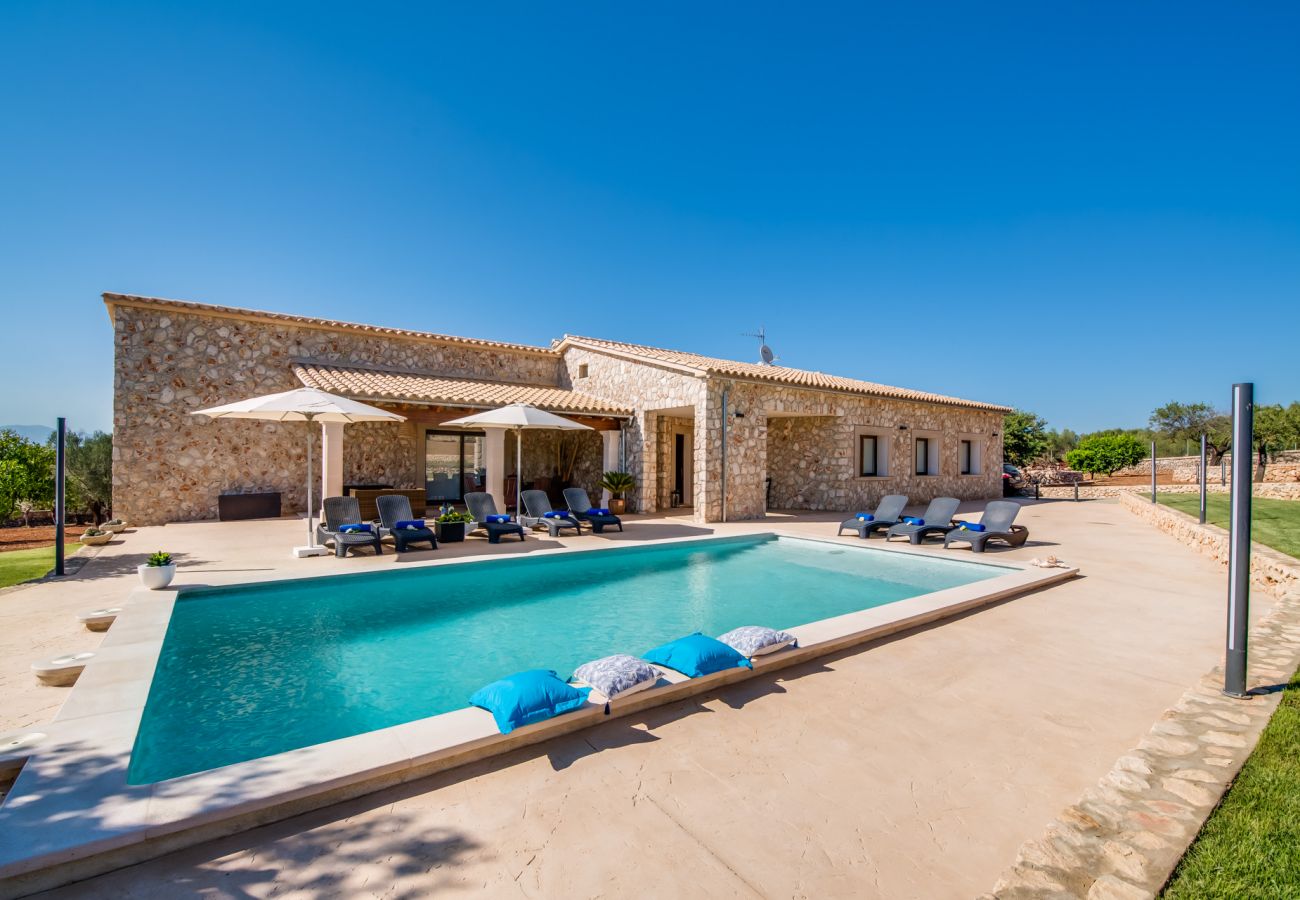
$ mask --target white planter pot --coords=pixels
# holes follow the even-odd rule
[[[124,522],[123,523],[111,525],[107,524],[100,526],[102,530],[115,534],[125,531],[128,527],[128,523]]]
[[[137,570],[143,585],[147,588],[154,590],[166,588],[174,578],[177,566],[173,563],[165,566],[149,566],[145,564],[139,565]]]

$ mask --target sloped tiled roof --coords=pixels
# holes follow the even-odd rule
[[[197,314],[240,319],[279,322],[378,335],[420,339],[437,342],[458,344],[493,349],[501,349],[556,357],[556,351],[552,348],[408,330],[390,327],[361,324],[328,319],[162,298],[106,292],[101,296],[110,308],[116,304],[138,307],[152,307],[171,308]]]
[[[583,393],[556,387],[445,377],[431,374],[345,366],[307,361],[295,361],[293,372],[305,386],[364,400],[425,403],[458,406],[493,408],[513,403],[526,403],[551,412],[626,417],[631,411]]]
[[[778,366],[770,366],[709,357],[692,353],[600,339],[567,335],[554,346],[559,349],[572,345],[662,364],[703,374],[713,374],[747,380],[769,382],[820,390],[840,391],[888,398],[966,407],[1007,413],[1011,408],[1001,405],[964,399],[827,374],[821,372]]]

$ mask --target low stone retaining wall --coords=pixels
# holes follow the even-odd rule
[[[1127,495],[1145,496],[1149,499],[1149,485],[1097,485],[1084,482],[1078,486],[1079,499],[1112,498]],[[1253,496],[1270,499],[1300,500],[1300,483],[1257,483],[1253,484]],[[1074,499],[1074,485],[1046,485],[1040,487],[1040,497],[1056,499]],[[1198,484],[1186,484],[1158,485],[1159,493],[1196,493],[1199,489]],[[1207,493],[1229,493],[1230,486],[1219,485],[1217,477],[1207,487]],[[1032,497],[1032,488],[1028,491]]]
[[[1156,896],[1245,762],[1282,697],[1280,689],[1300,665],[1300,561],[1255,544],[1252,553],[1252,579],[1279,598],[1271,611],[1249,634],[1249,686],[1273,688],[1240,701],[1223,695],[1223,667],[1216,666],[1164,713],[1134,749],[1120,757],[1105,776],[1048,826],[1043,836],[1022,844],[1015,861],[983,900],[1009,900],[1083,898],[1087,900],[1147,900]],[[1121,505],[1200,551],[1226,562],[1227,532],[1129,493],[1121,496]]]
[[[1201,525],[1195,518],[1163,505],[1155,504],[1134,494],[1120,496],[1120,505],[1201,553],[1215,559],[1226,566],[1229,554],[1229,535],[1227,531],[1214,525]],[[1294,590],[1300,590],[1300,561],[1253,541],[1251,553],[1251,576],[1253,585],[1268,592],[1281,595]]]

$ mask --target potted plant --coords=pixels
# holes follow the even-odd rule
[[[610,502],[610,512],[616,515],[622,515],[625,511],[626,505],[625,494],[636,488],[636,481],[629,473],[620,471],[612,471],[604,473],[599,485],[601,489],[609,491],[614,497]]]
[[[470,524],[474,522],[473,516],[467,512],[463,512],[452,509],[446,509],[434,521],[436,537],[439,542],[459,542],[464,541],[467,530]]]
[[[79,538],[80,543],[89,546],[97,546],[105,544],[109,542],[113,536],[112,532],[105,531],[97,528],[91,527],[86,530]]]
[[[161,550],[150,555],[146,562],[137,567],[143,585],[152,590],[165,589],[172,581],[175,575],[176,567],[171,555]]]
[[[124,520],[115,518],[103,524],[102,529],[111,533],[116,534],[126,530],[127,524]]]

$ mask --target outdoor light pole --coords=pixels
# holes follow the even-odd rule
[[[1199,521],[1203,526],[1206,521],[1207,489],[1207,474],[1206,470],[1207,460],[1207,448],[1206,437],[1203,433],[1200,438],[1199,494]]]
[[[1232,416],[1234,460],[1230,498],[1231,512],[1230,518],[1229,583],[1224,693],[1233,697],[1246,698],[1247,644],[1249,606],[1252,496],[1251,465],[1239,465],[1236,458],[1244,450],[1248,455],[1253,444],[1253,383],[1239,383],[1233,385],[1233,403]]]
[[[55,485],[54,517],[55,521],[55,564],[54,575],[65,576],[65,553],[64,549],[65,527],[65,457],[66,419],[61,417],[57,419],[56,438]]]
[[[1156,462],[1156,442],[1152,440],[1151,445],[1151,504],[1157,503],[1157,485]]]

